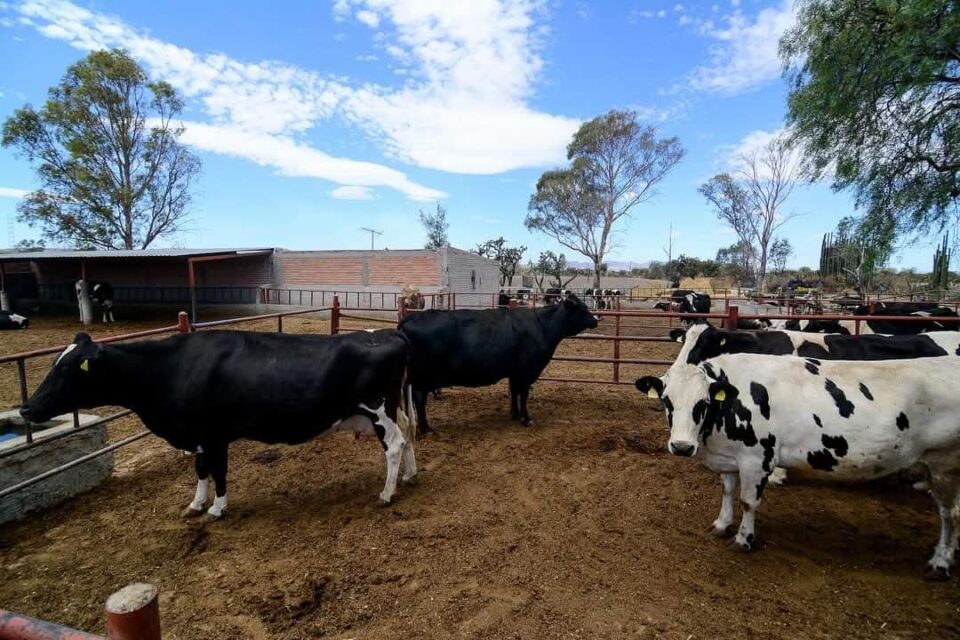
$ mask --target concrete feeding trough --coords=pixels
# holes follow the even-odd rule
[[[84,429],[75,429],[72,413],[58,416],[47,422],[32,426],[33,446],[26,446],[25,423],[16,410],[0,412],[0,490],[30,479],[82,456],[101,449],[107,445],[107,424],[102,424]],[[29,513],[51,505],[96,486],[109,477],[113,470],[113,453],[110,452],[41,481],[0,499],[0,523],[21,519]],[[99,418],[95,415],[79,414],[79,425],[82,427]],[[58,436],[47,442],[51,436]]]

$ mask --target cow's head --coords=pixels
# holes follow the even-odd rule
[[[570,295],[564,299],[560,305],[561,331],[562,335],[567,336],[571,336],[576,335],[585,330],[596,328],[598,323],[597,317],[593,315],[584,303],[574,295]]]
[[[81,408],[97,406],[99,390],[104,388],[100,369],[102,365],[102,347],[92,341],[87,333],[78,333],[74,340],[57,358],[47,376],[28,401],[20,410],[20,416],[35,423],[45,422],[56,416]]]
[[[635,383],[637,389],[661,400],[666,414],[670,430],[668,449],[674,455],[692,457],[697,455],[705,435],[709,433],[718,415],[722,414],[724,407],[736,399],[737,391],[726,379],[721,372],[720,376],[708,376],[705,366],[695,366],[672,367],[662,378],[648,376],[637,379]]]

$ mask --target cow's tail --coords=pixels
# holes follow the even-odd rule
[[[404,382],[401,393],[401,405],[398,409],[398,425],[406,442],[411,445],[415,445],[417,430],[417,414],[414,406],[412,385],[408,383]]]

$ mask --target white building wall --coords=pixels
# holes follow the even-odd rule
[[[496,295],[499,291],[499,265],[494,261],[470,252],[450,247],[441,249],[441,266],[443,270],[445,287],[448,291],[457,292],[456,303],[458,307],[467,305],[490,306],[496,302]]]

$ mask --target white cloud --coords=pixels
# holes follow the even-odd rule
[[[325,77],[316,72],[277,62],[243,63],[222,54],[200,54],[150,37],[118,20],[60,0],[28,0],[18,8],[21,19],[36,22],[37,31],[82,49],[122,46],[143,63],[155,77],[165,79],[202,106],[214,126],[247,131],[256,136],[271,135],[286,141],[315,129],[321,122],[336,116],[357,125],[394,159],[448,172],[482,174],[549,165],[564,160],[565,147],[580,121],[534,110],[527,103],[543,65],[539,53],[541,32],[534,19],[544,8],[545,0],[491,0],[463,2],[404,0],[336,0],[333,13],[339,21],[351,17],[378,30],[373,39],[398,64],[392,71],[402,79],[400,87],[351,83],[350,79]]]
[[[781,67],[778,55],[778,41],[783,32],[794,24],[796,18],[792,0],[782,0],[777,7],[763,9],[751,21],[738,10],[725,18],[726,28],[718,28],[711,21],[701,24],[701,33],[717,42],[710,53],[711,63],[694,70],[689,79],[690,86],[696,90],[728,94],[736,94],[753,89],[780,76]]]
[[[657,12],[657,17],[660,18],[664,18],[666,15],[666,11],[662,9]]]
[[[360,55],[356,57],[356,60],[360,62],[374,62],[379,59],[377,55],[371,54],[367,54],[365,55]]]
[[[694,21],[687,15],[681,15],[678,21],[679,26],[680,25],[686,25],[691,23]]]
[[[720,146],[716,150],[720,157],[722,170],[729,172],[738,172],[746,169],[746,159],[757,156],[762,153],[767,146],[777,139],[786,137],[789,133],[785,127],[774,130],[756,130],[746,134],[737,144]],[[796,168],[801,167],[804,154],[801,148],[797,147],[790,151],[786,166]],[[758,165],[760,177],[767,179],[771,177],[770,170],[761,161]]]
[[[674,6],[673,11],[676,12],[684,12],[685,10],[684,6],[683,5],[678,3]]]
[[[242,158],[273,169],[284,176],[321,178],[352,187],[386,186],[401,192],[416,201],[432,201],[445,198],[447,193],[420,185],[410,180],[401,172],[379,164],[333,157],[318,150],[289,138],[261,133],[257,134],[238,127],[211,125],[193,122],[185,122],[184,143],[206,151]]]
[[[4,198],[8,198],[19,199],[25,197],[29,192],[28,190],[8,187],[0,187],[0,197]]]
[[[343,186],[335,189],[331,192],[330,196],[337,199],[354,200],[372,200],[376,198],[375,194],[369,187],[355,186]]]

